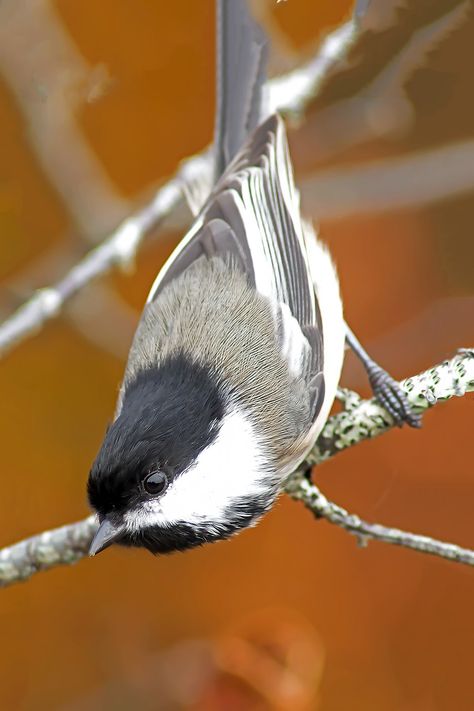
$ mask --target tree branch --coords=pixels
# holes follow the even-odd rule
[[[315,446],[307,458],[305,466],[319,465],[337,453],[349,447],[382,434],[394,426],[393,419],[378,403],[375,399],[363,400],[355,393],[342,389],[338,397],[344,402],[344,410],[329,418],[319,437]],[[420,374],[403,380],[400,384],[415,412],[420,413],[432,407],[439,402],[443,402],[456,396],[460,397],[474,390],[474,349],[461,349],[455,357],[427,370]]]
[[[474,565],[474,551],[427,537],[376,524],[367,523],[326,498],[317,487],[308,480],[304,473],[308,466],[326,461],[336,453],[389,430],[394,426],[392,419],[374,400],[362,400],[354,393],[341,390],[341,396],[346,405],[346,410],[329,418],[316,445],[306,460],[305,465],[291,476],[285,491],[295,499],[302,502],[319,518],[323,518],[357,536],[360,542],[365,544],[371,539],[394,544],[431,554],[461,563]],[[93,515],[83,521],[34,536],[0,551],[0,588],[27,579],[37,572],[61,565],[72,563],[86,556],[97,525]],[[466,349],[461,351],[452,359],[401,382],[410,402],[415,409],[422,411],[455,396],[459,397],[474,391],[474,349]]]
[[[369,523],[361,519],[357,515],[348,513],[345,509],[326,498],[315,484],[311,483],[300,471],[292,477],[287,488],[287,493],[296,500],[300,501],[318,518],[323,518],[356,536],[361,546],[365,547],[369,540],[375,540],[412,549],[420,552],[438,556],[452,561],[474,566],[474,550],[466,549],[454,544],[440,541],[429,537],[404,531],[399,529],[386,527],[376,523]]]
[[[82,521],[64,526],[26,539],[0,551],[0,587],[26,580],[38,572],[62,565],[72,564],[87,555],[92,538],[97,528],[96,517],[90,516]]]
[[[307,106],[308,119],[297,134],[301,148],[298,154],[303,166],[312,170],[315,163],[320,164],[344,154],[357,146],[382,139],[399,139],[412,133],[418,109],[416,96],[407,91],[407,84],[429,55],[456,31],[469,22],[469,3],[456,0],[432,3],[426,3],[422,8],[412,3],[387,0],[383,4],[379,2],[370,3],[368,14],[353,26],[345,63],[341,61],[326,71],[320,82],[312,105]]]

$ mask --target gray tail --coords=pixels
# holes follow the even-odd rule
[[[217,100],[214,141],[215,159],[215,181],[221,176],[228,164],[243,144],[249,134],[256,128],[263,118],[263,89],[266,77],[267,42],[265,33],[252,17],[247,6],[247,0],[216,0],[217,10]]]

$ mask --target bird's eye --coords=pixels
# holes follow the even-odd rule
[[[143,487],[146,492],[150,495],[155,496],[163,492],[168,484],[168,480],[165,474],[161,471],[157,470],[150,473],[143,481]]]

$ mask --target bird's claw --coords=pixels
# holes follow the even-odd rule
[[[396,425],[400,427],[405,423],[412,427],[418,428],[421,427],[422,420],[421,415],[414,412],[410,404],[406,395],[403,391],[398,382],[393,379],[383,368],[374,363],[368,371],[369,379],[371,385],[375,396],[379,403],[386,409],[393,419]]]

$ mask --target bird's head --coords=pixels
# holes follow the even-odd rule
[[[100,525],[90,549],[92,555],[114,543],[148,548],[152,553],[173,552],[225,538],[254,523],[273,502],[278,492],[270,454],[252,419],[251,413],[233,399],[228,388],[217,380],[207,368],[192,362],[182,355],[172,357],[158,367],[144,371],[126,388],[120,414],[108,430],[90,473],[88,484],[89,502],[98,513]]]

